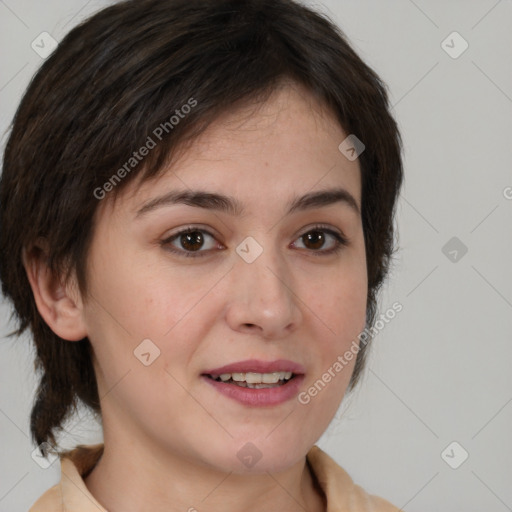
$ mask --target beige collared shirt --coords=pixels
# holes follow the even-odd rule
[[[103,452],[103,443],[94,445],[80,445],[61,456],[61,478],[59,483],[49,489],[34,503],[28,512],[108,512],[94,497],[89,491],[85,484],[84,479],[97,463]],[[360,486],[356,485],[346,471],[337,464],[333,459],[317,446],[313,446],[306,456],[314,475],[325,495],[327,504],[326,512],[401,512],[398,508],[381,498],[366,493]]]

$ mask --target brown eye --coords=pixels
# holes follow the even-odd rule
[[[325,228],[321,226],[317,226],[300,236],[298,240],[301,240],[306,249],[314,253],[319,256],[324,255],[328,255],[340,251],[342,247],[348,245],[348,240],[343,236],[337,232],[331,229]],[[329,245],[329,239],[331,239],[331,248],[321,250],[326,244]]]
[[[302,238],[306,246],[311,249],[321,249],[325,242],[325,235],[320,231],[312,231],[302,236]]]
[[[192,251],[196,251],[201,248],[204,242],[204,238],[200,231],[192,231],[194,232],[189,232],[179,235],[179,239],[181,244],[184,249]]]
[[[215,244],[215,239],[213,235],[204,229],[190,227],[180,231],[161,241],[160,244],[167,250],[174,253],[188,257],[199,257],[207,255],[211,249],[214,249],[219,244]],[[211,238],[213,242],[210,242],[210,246],[203,250],[202,250],[207,243],[207,238]]]

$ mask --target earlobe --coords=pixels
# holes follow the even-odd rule
[[[44,320],[54,333],[65,340],[78,341],[86,337],[87,333],[83,317],[83,304],[77,286],[71,286],[71,283],[65,284],[61,281],[61,276],[55,276],[48,267],[46,253],[42,247],[34,247],[31,251],[23,253],[23,262],[32,290],[38,311]]]

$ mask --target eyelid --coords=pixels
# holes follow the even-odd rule
[[[181,234],[189,232],[197,231],[201,231],[205,232],[214,237],[221,236],[211,231],[216,231],[208,226],[199,224],[192,224],[179,227],[178,230],[171,233],[165,237],[164,241],[175,237]]]
[[[332,226],[327,224],[317,223],[313,223],[312,225],[306,226],[298,237],[300,237],[307,233],[311,231],[319,230],[323,230],[327,232],[335,234],[346,240],[348,243],[348,240],[342,231]]]

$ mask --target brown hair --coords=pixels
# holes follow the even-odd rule
[[[362,176],[362,217],[368,270],[367,328],[375,323],[377,293],[387,274],[394,249],[393,211],[402,181],[401,140],[397,125],[390,113],[386,87],[373,70],[358,57],[339,28],[326,17],[292,0],[127,0],[104,9],[69,32],[32,79],[17,110],[5,151],[0,187],[0,277],[4,295],[12,301],[18,322],[17,336],[30,327],[36,347],[36,368],[41,376],[31,415],[31,431],[34,442],[55,444],[55,435],[80,400],[99,415],[100,405],[89,339],[67,343],[53,332],[39,314],[22,261],[23,250],[38,252],[38,240],[44,240],[49,270],[67,279],[74,270],[82,295],[87,295],[86,264],[98,204],[97,191],[144,145],[157,126],[167,126],[155,148],[111,189],[112,200],[137,176],[142,181],[156,175],[173,152],[198,135],[221,114],[249,100],[264,101],[284,78],[304,86],[334,114],[346,132],[357,136],[367,147],[359,157]],[[358,354],[349,389],[353,388],[360,377],[369,343],[364,344]],[[195,106],[175,124],[168,120],[193,98]]]

